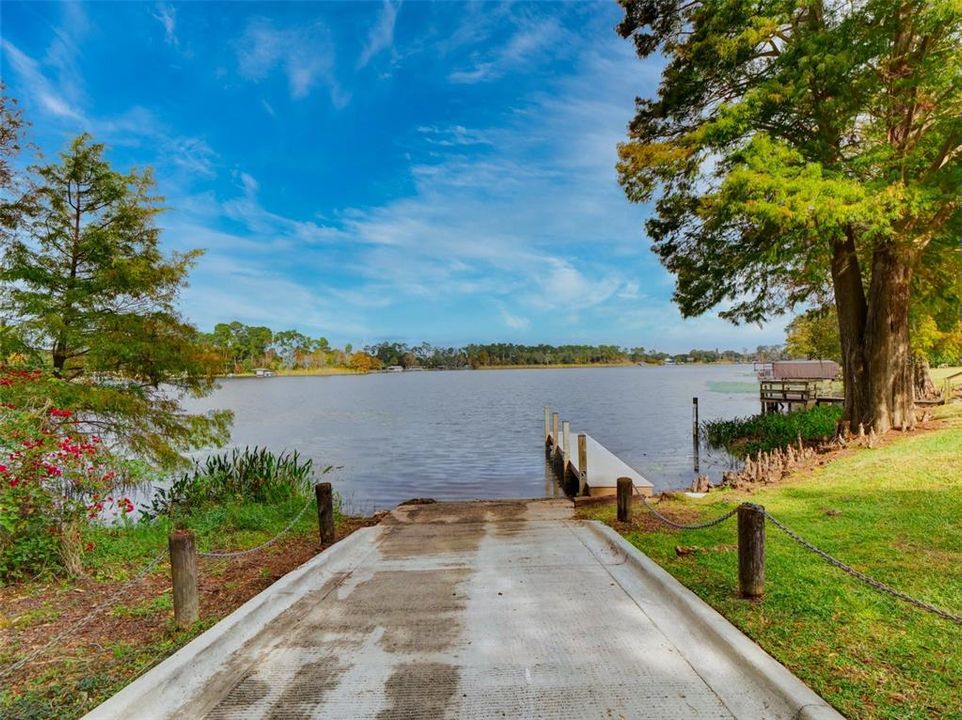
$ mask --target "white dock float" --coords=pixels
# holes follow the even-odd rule
[[[617,478],[628,477],[633,481],[634,493],[648,497],[653,495],[653,484],[609,450],[589,435],[583,433],[586,438],[587,476],[586,491],[589,496],[604,496],[616,494]],[[571,477],[578,479],[581,465],[578,438],[578,433],[570,430],[567,436],[571,444],[568,450],[568,470]],[[564,432],[559,432],[557,441],[553,430],[549,430],[547,434],[546,445],[553,459],[557,453],[557,464],[562,467],[565,436]]]

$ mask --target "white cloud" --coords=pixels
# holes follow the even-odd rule
[[[392,48],[394,40],[394,31],[397,16],[401,2],[395,3],[390,0],[384,0],[381,12],[377,22],[372,28],[366,43],[357,62],[357,69],[361,69],[367,66],[371,60],[384,50]]]
[[[474,129],[469,129],[461,125],[455,125],[449,127],[427,126],[421,126],[416,129],[423,137],[426,142],[443,147],[450,147],[480,145],[492,145],[494,132],[486,132]]]
[[[159,2],[156,6],[156,11],[153,13],[153,17],[160,22],[164,30],[165,36],[165,42],[169,45],[176,47],[178,44],[178,39],[176,33],[176,9],[170,4]]]
[[[507,309],[503,308],[501,310],[501,315],[505,325],[510,329],[519,330],[524,330],[530,327],[530,321],[528,318],[512,314]]]
[[[309,95],[316,85],[321,84],[328,88],[332,103],[336,108],[344,107],[351,98],[339,85],[334,75],[334,46],[329,32],[325,26],[318,22],[302,27],[278,27],[270,20],[259,18],[249,22],[244,33],[235,45],[239,73],[245,78],[257,82],[263,81],[279,68],[287,77],[290,96],[295,99],[301,99]]]
[[[475,58],[472,67],[451,72],[447,78],[454,84],[471,84],[496,79],[530,62],[536,55],[548,53],[550,48],[559,44],[564,35],[564,31],[556,20],[549,18],[542,18],[532,22],[526,22],[509,38],[508,42],[491,52]]]
[[[43,109],[56,117],[82,122],[86,122],[81,110],[66,99],[64,92],[47,78],[36,61],[21,51],[7,39],[0,38],[0,45],[7,56],[14,70],[20,77],[26,87],[30,88],[30,92]]]

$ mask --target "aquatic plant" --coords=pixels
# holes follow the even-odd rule
[[[706,421],[701,424],[709,446],[724,448],[734,455],[742,458],[760,451],[768,451],[789,446],[800,439],[807,444],[818,443],[833,437],[842,414],[841,407],[825,405],[783,414],[775,413],[723,420]]]
[[[303,459],[296,450],[277,453],[254,446],[214,454],[201,461],[195,462],[193,469],[177,478],[167,487],[157,487],[150,502],[141,506],[141,517],[148,520],[160,515],[169,514],[178,509],[192,509],[232,499],[263,503],[275,503],[297,496],[307,497],[316,474],[312,459]],[[333,469],[327,466],[319,474],[323,474]]]

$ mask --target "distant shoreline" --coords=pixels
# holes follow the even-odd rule
[[[474,368],[469,367],[455,368],[413,368],[403,371],[404,373],[421,372],[497,371],[502,370],[553,370],[594,368],[671,367],[709,366],[747,364],[725,361],[701,362],[666,364],[662,363],[634,363],[630,362],[614,363],[531,364],[515,365],[487,365]],[[282,369],[271,371],[275,377],[298,377],[389,374],[397,372],[386,370],[362,371],[339,367],[310,369]],[[254,371],[217,375],[216,379],[258,378]]]

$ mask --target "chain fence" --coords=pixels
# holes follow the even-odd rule
[[[166,548],[156,556],[135,576],[126,582],[103,601],[97,605],[86,615],[76,621],[42,645],[8,667],[0,671],[0,679],[15,672],[42,655],[88,623],[95,617],[125,595],[130,588],[139,583],[167,556]]]
[[[641,499],[646,510],[663,523],[677,529],[687,530],[706,529],[719,525],[735,515],[738,511],[738,507],[735,508],[721,516],[707,522],[694,524],[682,524],[678,523],[658,512],[648,501],[644,495],[640,495]]]
[[[199,557],[225,559],[229,559],[241,557],[253,554],[265,549],[274,544],[294,527],[314,501],[314,497],[310,497],[297,515],[288,523],[289,524],[273,537],[265,542],[255,547],[239,551],[223,552],[215,551],[203,552],[197,551],[196,553]]]
[[[817,555],[830,564],[876,590],[954,623],[962,625],[962,617],[930,603],[916,598],[871,577],[836,558],[807,540],[768,512],[760,505],[749,503],[743,504],[763,513],[768,521],[803,548]],[[671,527],[682,530],[707,529],[721,524],[737,513],[739,508],[737,507],[721,516],[707,522],[694,524],[684,524],[678,523],[658,512],[642,494],[641,499],[645,509],[663,523]]]
[[[45,653],[84,626],[103,611],[118,601],[132,587],[140,582],[168,556],[168,550],[164,549],[148,563],[132,578],[119,587],[104,600],[84,616],[71,624],[40,647],[30,652],[19,660],[0,671],[1,679],[19,670]],[[311,497],[292,520],[278,533],[260,545],[244,550],[232,552],[196,552],[199,557],[226,559],[237,558],[258,552],[274,544],[294,527],[313,503],[315,498]]]
[[[931,613],[951,622],[962,625],[962,616],[956,615],[935,605],[911,596],[867,575],[839,560],[805,539],[769,513],[765,511],[766,518],[775,526],[803,548],[821,557],[825,561],[867,585],[881,592],[906,602],[920,609]]]

